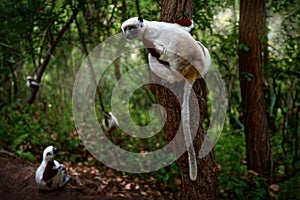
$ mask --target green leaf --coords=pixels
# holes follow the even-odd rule
[[[14,139],[13,143],[12,144],[12,149],[15,150],[16,150],[19,145],[24,141],[26,140],[29,135],[30,134],[22,134],[24,135],[20,135],[18,138]]]
[[[169,179],[169,174],[167,174],[163,177],[163,181],[165,185]]]
[[[244,44],[240,43],[242,44],[239,44],[239,49],[241,50],[245,50],[247,53],[249,50],[249,49],[248,45]]]
[[[7,48],[11,48],[8,44],[1,42],[0,41],[0,46],[7,47]]]
[[[253,75],[249,73],[245,72],[241,72],[241,74],[240,72],[241,76],[246,78],[248,80],[246,81],[251,81],[253,79]]]
[[[16,151],[16,152],[18,155],[19,156],[22,158],[26,159],[27,160],[31,160],[29,161],[36,162],[37,161],[36,157],[30,152]]]

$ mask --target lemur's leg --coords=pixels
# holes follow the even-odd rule
[[[150,54],[148,54],[149,65],[151,70],[152,71],[159,77],[165,81],[172,84],[176,82],[177,81],[175,76],[174,75],[173,68],[171,71],[169,67],[162,64],[154,57]]]
[[[179,69],[180,69],[180,65],[179,67],[177,60],[178,61],[176,57],[176,56],[173,55],[173,57],[172,55],[173,59],[169,61],[168,61],[170,66],[170,70],[172,71],[174,78],[177,81],[175,82],[179,82],[183,80],[184,78],[184,77],[181,73]]]
[[[192,63],[198,70],[200,73],[202,77],[206,74],[210,67],[211,63],[211,59],[210,54],[208,50],[201,42],[197,41],[196,41],[199,46],[199,48],[202,50],[200,51],[202,55],[201,54],[200,58],[195,60],[194,63]]]

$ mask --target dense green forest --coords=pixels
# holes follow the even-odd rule
[[[5,0],[0,2],[0,148],[15,154],[38,165],[44,148],[50,145],[56,145],[62,151],[56,159],[69,162],[69,168],[96,169],[103,172],[110,169],[91,156],[83,144],[74,124],[73,109],[73,89],[78,70],[89,52],[102,43],[120,32],[122,22],[133,16],[141,16],[146,19],[161,21],[162,13],[161,1],[138,0],[134,1],[118,0],[92,0],[82,1],[42,0],[38,1],[22,0]],[[299,81],[300,45],[300,3],[296,0],[265,0],[265,20],[258,32],[262,32],[261,50],[262,88],[264,100],[264,107],[268,126],[266,132],[270,140],[271,157],[273,166],[271,176],[266,177],[254,170],[247,168],[247,156],[245,132],[245,121],[248,116],[243,115],[241,87],[241,76],[245,76],[249,82],[252,78],[251,74],[240,73],[239,51],[249,51],[249,46],[239,42],[240,18],[243,14],[240,7],[240,1],[195,0],[193,7],[193,18],[195,25],[192,35],[209,49],[214,63],[218,68],[226,85],[228,102],[226,120],[221,134],[214,148],[214,156],[217,174],[217,195],[219,199],[265,199],[269,197],[281,199],[296,199],[300,191],[300,85]],[[104,117],[102,111],[110,111],[112,94],[121,77],[138,65],[147,70],[147,50],[142,50],[133,57],[128,58],[123,55],[109,66],[99,82],[95,106],[100,126]],[[118,127],[106,135],[119,147],[134,152],[155,151],[168,143],[163,131],[151,138],[136,139]],[[143,126],[149,124],[152,119],[149,109],[155,101],[156,94],[150,84],[135,90],[127,106],[132,119],[123,119]],[[150,173],[133,174],[115,170],[115,175],[145,179],[154,179],[154,183],[170,193],[177,193],[181,188],[181,169],[174,161],[171,165]],[[38,82],[39,86],[26,86],[28,75]],[[145,78],[137,72],[135,77],[130,77],[133,83]],[[208,127],[209,117],[206,113],[204,120],[204,127]],[[209,111],[210,101],[208,97],[207,110]]]

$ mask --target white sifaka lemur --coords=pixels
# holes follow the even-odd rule
[[[141,39],[145,47],[149,52],[148,57],[150,69],[159,77],[172,84],[183,80],[185,81],[184,88],[182,108],[181,112],[183,129],[185,140],[187,146],[189,166],[189,173],[191,180],[196,180],[197,176],[197,164],[195,151],[192,141],[192,137],[190,127],[190,116],[189,105],[190,95],[193,84],[199,76],[204,76],[209,69],[211,64],[211,58],[208,50],[200,42],[195,40],[189,33],[194,26],[193,21],[188,19],[173,23],[150,21],[145,20],[140,17],[133,17],[122,23],[122,30],[125,34],[125,37],[130,40],[138,38]]]
[[[105,118],[102,120],[102,124],[104,128],[108,131],[109,131],[118,126],[118,124],[119,126],[118,121],[115,115],[111,112],[106,112],[105,110],[104,114]]]
[[[35,178],[37,184],[40,190],[50,190],[48,191],[54,190],[60,188],[64,186],[71,180],[71,176],[70,175],[66,173],[66,169],[64,165],[57,162],[54,158],[58,151],[56,147],[50,146],[49,146],[44,150],[43,155],[43,160],[42,162],[36,171]]]

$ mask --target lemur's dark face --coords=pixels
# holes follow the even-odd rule
[[[47,162],[51,161],[57,153],[58,152],[57,148],[56,148],[52,146],[49,146],[44,150],[43,155],[43,160],[45,160]]]
[[[125,37],[130,40],[135,39],[139,36],[139,32],[138,27],[137,25],[129,25],[125,27],[124,28]]]
[[[125,37],[130,40],[137,39],[135,38],[140,38],[142,34],[143,30],[143,19],[139,18],[131,18],[127,20],[122,24],[122,29],[125,34]]]

